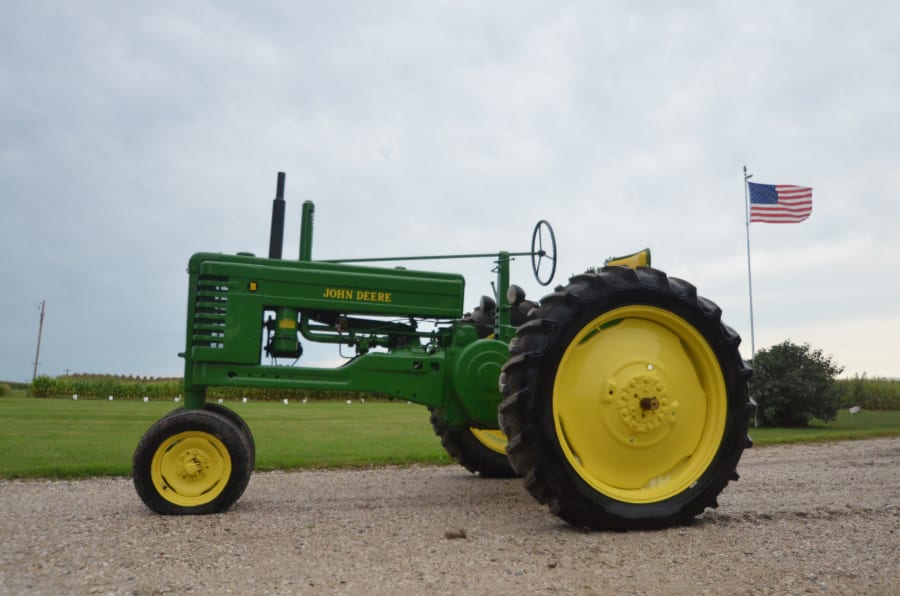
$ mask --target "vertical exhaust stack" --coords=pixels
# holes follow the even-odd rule
[[[278,172],[277,179],[276,195],[273,202],[269,251],[269,258],[274,259],[281,259],[282,255],[284,226],[285,204],[284,196],[285,172]]]

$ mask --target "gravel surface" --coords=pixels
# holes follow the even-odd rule
[[[754,594],[897,594],[900,587],[900,438],[813,445],[763,447],[746,451],[739,467],[743,479],[725,489],[718,509],[705,512],[692,526],[650,532],[610,533],[577,531],[558,520],[526,494],[519,480],[482,480],[457,467],[423,467],[254,474],[243,498],[226,514],[198,517],[162,517],[144,508],[126,477],[73,481],[0,481],[0,591],[4,594],[168,594],[275,593],[408,594],[439,593],[492,594],[640,594],[673,593]]]

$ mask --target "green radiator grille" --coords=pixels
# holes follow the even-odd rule
[[[219,349],[224,349],[228,296],[228,277],[218,276],[202,275],[198,277],[194,310],[192,341],[192,346]]]

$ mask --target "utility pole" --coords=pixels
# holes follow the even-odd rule
[[[39,329],[36,352],[34,363],[34,366],[32,382],[36,379],[39,361],[39,357],[41,340],[43,324],[45,313],[45,302],[47,301],[42,301],[40,307],[40,318]]]

